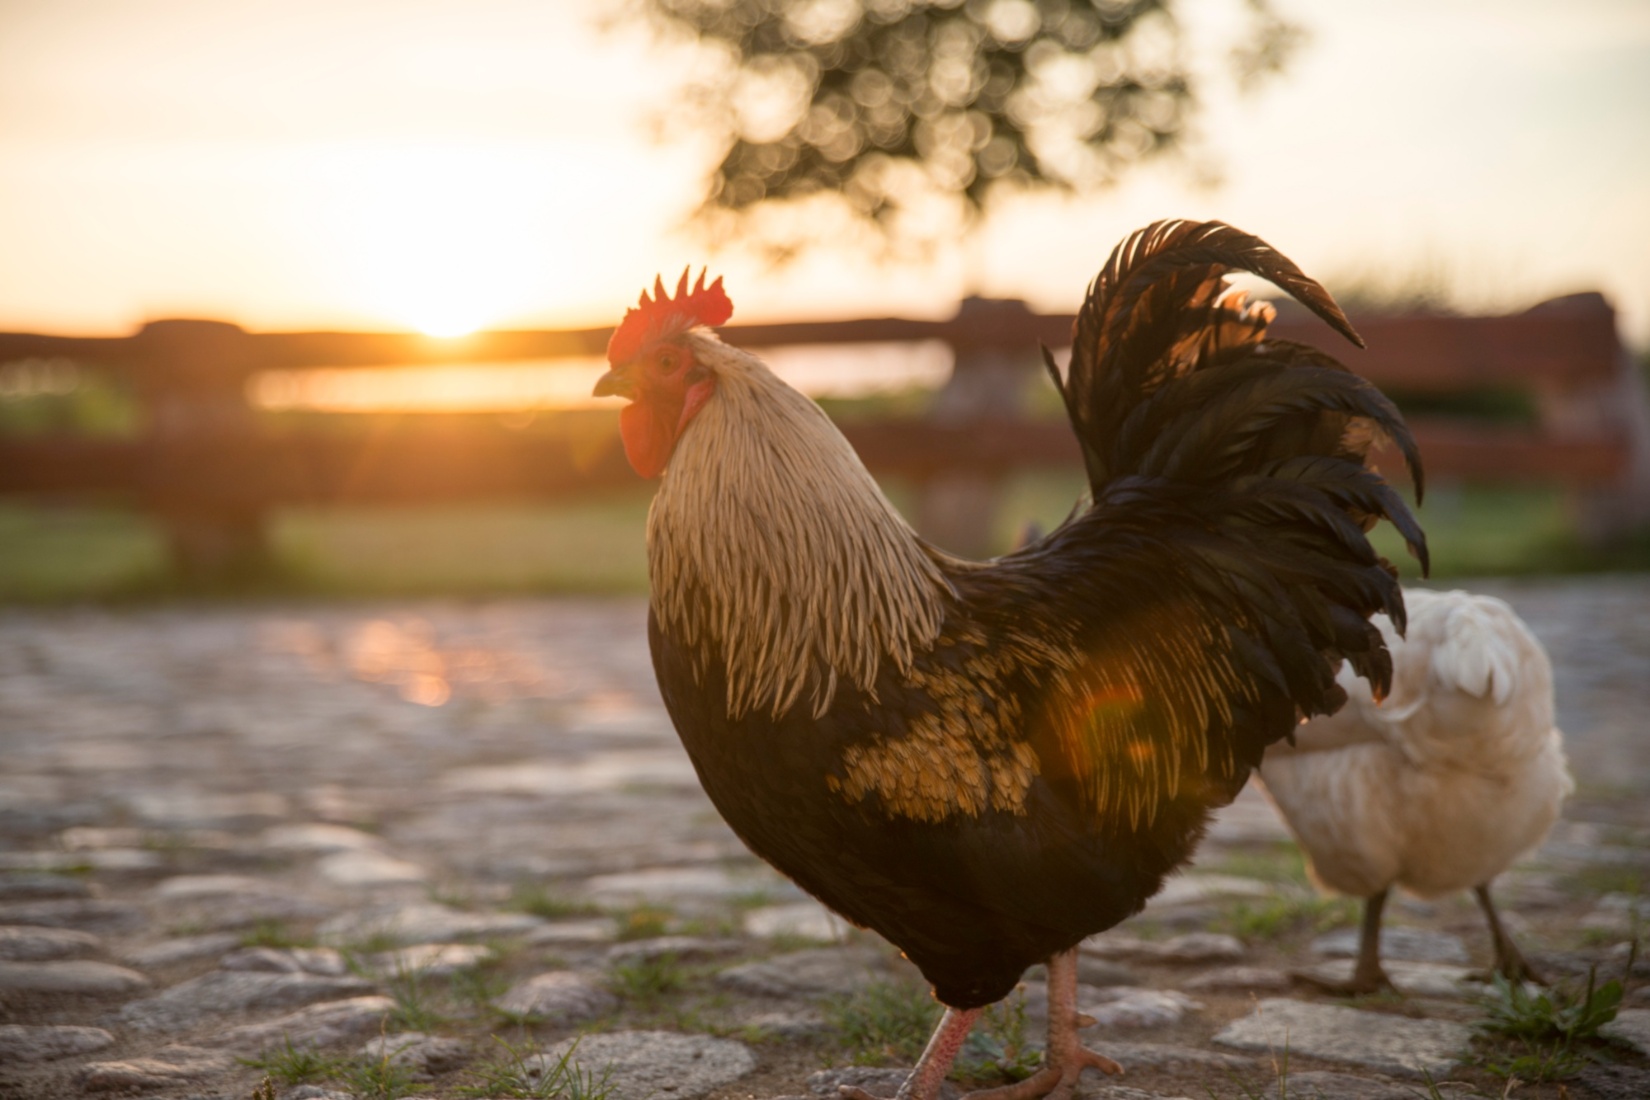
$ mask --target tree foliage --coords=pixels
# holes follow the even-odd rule
[[[663,30],[685,32],[724,57],[715,77],[700,84],[691,100],[694,121],[722,141],[725,151],[710,180],[701,215],[747,222],[753,214],[831,194],[886,238],[908,236],[926,208],[930,226],[973,220],[1000,189],[1086,191],[1112,182],[1133,164],[1183,143],[1199,92],[1183,55],[1183,30],[1174,17],[1175,0],[638,0],[650,21]],[[1242,0],[1241,29],[1230,50],[1242,80],[1280,67],[1300,33],[1260,0]]]

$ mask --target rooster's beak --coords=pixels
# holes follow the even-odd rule
[[[594,387],[593,396],[599,397],[614,396],[629,398],[634,397],[634,381],[629,369],[629,364],[614,367],[601,376]]]

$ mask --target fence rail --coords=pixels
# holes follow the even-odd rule
[[[265,516],[282,505],[409,504],[490,498],[555,499],[631,483],[612,427],[573,430],[509,434],[466,429],[452,418],[428,415],[388,433],[271,432],[246,400],[249,384],[260,371],[555,359],[602,354],[609,329],[489,333],[451,342],[406,335],[346,333],[250,333],[222,322],[163,320],[126,337],[100,338],[0,333],[0,362],[64,360],[123,379],[144,406],[142,436],[118,441],[61,437],[0,440],[0,495],[116,498],[149,510],[166,522],[177,558],[187,572],[212,573],[259,552]],[[1495,317],[1404,316],[1355,319],[1370,350],[1345,349],[1344,362],[1381,386],[1410,395],[1447,395],[1486,390],[1517,392],[1533,406],[1534,424],[1514,426],[1411,417],[1430,477],[1467,482],[1556,483],[1572,489],[1592,533],[1650,521],[1650,403],[1616,333],[1614,313],[1601,295],[1587,294],[1547,302],[1521,314]],[[1037,314],[1021,303],[975,299],[946,321],[889,318],[727,326],[724,338],[746,347],[942,340],[953,349],[957,368],[929,417],[846,424],[845,431],[873,471],[912,479],[936,502],[917,522],[954,549],[975,550],[1003,475],[1027,468],[1078,468],[1078,451],[1069,433],[1024,415],[1020,401],[1036,368],[1035,345],[1059,346],[1069,338],[1072,316]],[[1305,314],[1280,318],[1274,335],[1334,347],[1341,339]]]

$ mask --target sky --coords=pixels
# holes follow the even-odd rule
[[[1311,36],[1284,75],[1246,98],[1218,83],[1201,116],[1198,160],[1220,178],[1164,163],[1083,200],[1019,200],[999,207],[972,238],[924,263],[888,266],[848,252],[820,252],[777,272],[739,251],[711,249],[681,228],[712,157],[701,136],[650,129],[689,62],[634,27],[599,27],[613,0],[0,0],[0,329],[119,336],[156,317],[219,317],[255,330],[532,328],[612,324],[654,274],[706,263],[724,275],[742,321],[880,315],[945,316],[967,292],[1026,298],[1041,308],[1070,309],[1119,237],[1160,216],[1218,217],[1264,236],[1329,285],[1442,277],[1465,309],[1510,312],[1552,295],[1596,288],[1613,300],[1630,343],[1650,346],[1650,3],[1645,0],[1276,0]],[[1242,0],[1181,0],[1181,18],[1209,66]]]

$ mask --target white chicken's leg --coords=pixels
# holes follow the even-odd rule
[[[1380,945],[1383,908],[1390,893],[1389,888],[1366,898],[1357,957],[1352,974],[1345,980],[1324,978],[1306,973],[1296,973],[1295,977],[1328,992],[1346,995],[1367,994],[1394,988],[1380,961]]]
[[[1043,1069],[1017,1084],[967,1094],[963,1100],[1029,1100],[1046,1097],[1056,1100],[1066,1100],[1073,1095],[1083,1069],[1093,1067],[1108,1075],[1120,1075],[1124,1070],[1120,1064],[1084,1047],[1077,1034],[1080,1027],[1092,1026],[1095,1021],[1079,1012],[1077,1006],[1077,951],[1075,947],[1050,958],[1048,962],[1048,1036]]]
[[[1511,982],[1531,981],[1543,985],[1547,984],[1544,980],[1525,959],[1501,923],[1486,883],[1474,888],[1474,893],[1485,915],[1491,935],[1495,956],[1495,971]]]
[[[935,1100],[974,1022],[983,1010],[979,1008],[961,1010],[948,1007],[913,1071],[899,1089],[894,1100]],[[861,1088],[845,1085],[839,1087],[839,1095],[845,1100],[883,1100]]]

